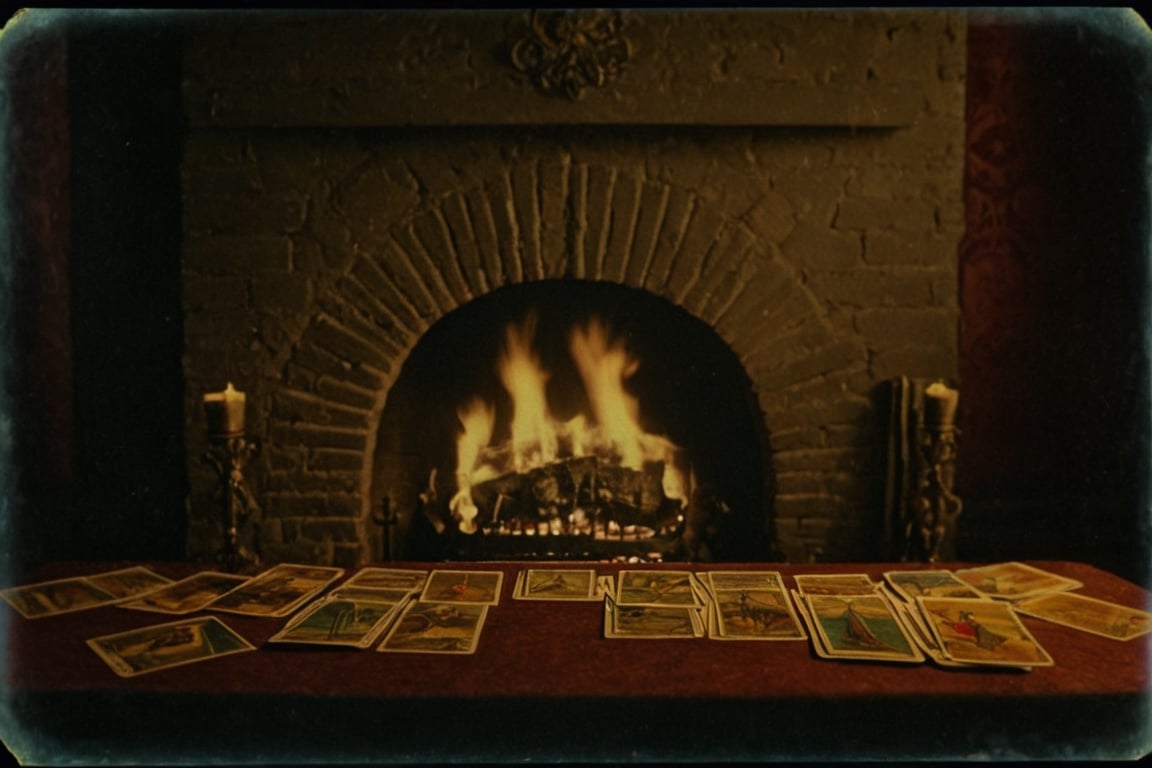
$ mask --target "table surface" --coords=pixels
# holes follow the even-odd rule
[[[786,565],[768,564],[668,564],[650,565],[483,562],[479,563],[397,564],[393,567],[499,570],[505,574],[500,601],[489,613],[474,655],[379,653],[371,649],[323,648],[264,644],[288,619],[256,618],[224,613],[214,614],[259,650],[126,678],[117,677],[84,643],[89,638],[170,621],[181,617],[107,607],[26,620],[5,603],[1,608],[7,636],[6,686],[13,690],[80,690],[284,694],[314,696],[418,698],[595,698],[789,699],[831,697],[1079,696],[1141,693],[1149,690],[1149,636],[1120,642],[1025,616],[1023,622],[1055,660],[1055,665],[1031,670],[942,668],[929,663],[917,665],[819,660],[807,641],[721,641],[706,639],[605,639],[601,602],[514,601],[511,596],[517,571],[529,567],[595,567],[599,574],[612,575],[622,568],[713,570],[777,570],[791,588],[794,574],[864,572],[879,580],[885,570],[910,567],[887,564]],[[1144,609],[1152,603],[1148,591],[1084,563],[1032,562],[1039,567],[1082,581],[1081,594]],[[62,563],[45,568],[37,580],[95,573],[123,565]],[[203,569],[184,563],[140,563],[173,580]]]

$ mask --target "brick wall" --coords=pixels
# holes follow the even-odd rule
[[[965,27],[953,13],[858,12],[633,13],[623,26],[634,53],[619,78],[575,101],[539,92],[507,62],[506,48],[523,27],[522,14],[297,15],[208,19],[190,35],[185,55],[185,106],[190,123],[184,158],[185,374],[190,496],[189,554],[206,557],[217,547],[211,473],[196,460],[206,447],[200,396],[231,381],[249,394],[249,432],[265,446],[250,474],[264,510],[261,534],[266,558],[357,564],[369,558],[373,455],[381,413],[401,365],[422,334],[448,312],[497,287],[552,277],[610,281],[651,291],[710,324],[746,367],[771,437],[776,543],[789,560],[866,558],[882,554],[877,462],[883,451],[878,386],[895,375],[955,378],[957,317],[956,248],[961,233]]]

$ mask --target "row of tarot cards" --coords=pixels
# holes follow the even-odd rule
[[[946,666],[993,665],[1027,668],[1054,663],[1018,619],[1026,614],[1122,641],[1152,632],[1152,614],[1073,593],[1081,583],[1016,562],[957,571],[933,570],[888,571],[880,584],[865,574],[797,574],[791,591],[776,571],[713,571],[621,570],[614,579],[591,568],[531,568],[519,571],[511,596],[518,600],[603,601],[606,638],[667,638],[704,637],[733,640],[811,640],[819,657],[919,662],[929,658]],[[343,574],[343,569],[285,564],[250,577],[208,571],[174,582],[142,566],[2,590],[0,595],[28,619],[106,605],[178,615],[205,610],[290,620],[267,642],[346,646],[363,649],[378,643],[379,651],[473,654],[489,608],[500,603],[502,571],[365,568],[321,597]],[[91,639],[87,644],[120,675],[129,676],[256,648],[215,616],[201,616]]]
[[[621,571],[616,589],[605,597],[604,633],[609,638],[703,637],[740,640],[809,640],[820,658],[918,663],[929,659],[943,666],[1000,666],[1026,669],[1055,663],[1019,619],[1024,614],[1116,640],[1129,640],[1152,631],[1152,614],[1072,592],[1083,584],[1021,563],[1011,562],[960,570],[913,570],[885,572],[883,582],[875,582],[866,574],[797,574],[795,589],[786,589],[780,574],[772,571]]]
[[[345,572],[339,568],[283,564],[252,577],[206,571],[175,582],[140,566],[91,575],[38,583],[4,590],[0,595],[26,618],[38,618],[108,605],[134,610],[180,615],[206,610],[268,618],[290,617],[283,627],[266,642],[369,648],[383,638],[376,650],[393,652],[474,653],[489,607],[499,603],[503,572],[366,568],[322,596]],[[215,616],[203,615],[89,639],[86,644],[118,674],[126,677],[256,649],[250,642]]]

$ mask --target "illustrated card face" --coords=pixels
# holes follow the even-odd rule
[[[954,572],[957,577],[985,596],[1004,599],[1017,600],[1048,592],[1064,591],[1081,587],[1082,583],[1017,561],[997,564],[958,570]]]
[[[715,620],[715,631],[711,636],[723,639],[801,640],[807,638],[779,572],[747,572],[713,571],[706,574],[712,601],[712,616]]]
[[[331,567],[284,564],[275,566],[220,597],[208,607],[213,610],[259,616],[276,617],[287,616],[324,589],[343,574],[343,569]]]
[[[128,677],[232,654],[255,650],[253,646],[217,619],[209,616],[147,627],[88,640],[87,644],[120,676]]]
[[[463,603],[486,605],[495,605],[499,603],[503,577],[503,571],[482,571],[444,570],[436,569],[430,574],[420,597],[421,601],[432,603],[440,602]]]
[[[1019,620],[1011,604],[988,600],[953,598],[930,598],[920,597],[917,601],[940,647],[949,658],[960,662],[1019,667],[1051,666],[1054,662]]]
[[[801,640],[806,638],[786,593],[782,590],[726,590],[715,593],[715,605],[718,633],[721,638]]]
[[[537,569],[531,568],[524,571],[513,594],[516,599],[531,600],[596,600],[596,572],[592,569]]]
[[[386,652],[470,654],[475,653],[489,605],[479,604],[416,601],[409,604],[400,618],[393,626],[377,650]]]
[[[174,614],[185,614],[203,609],[214,600],[247,581],[248,577],[232,574],[208,571],[199,573],[175,582],[134,600],[118,604],[123,608]]]
[[[644,605],[661,606],[665,605],[698,606],[699,602],[694,590],[692,572],[685,571],[626,570],[618,572],[617,604],[622,606],[627,605]]]
[[[1147,612],[1114,603],[1069,592],[1056,592],[1022,600],[1014,604],[1015,609],[1021,613],[1087,632],[1118,640],[1127,640],[1144,635],[1152,631],[1152,614]]]
[[[418,591],[423,588],[429,572],[425,570],[385,568],[377,567],[368,567],[362,569],[349,578],[343,586],[354,586],[390,589],[402,589],[410,591]]]
[[[395,604],[401,602],[416,593],[402,589],[389,589],[343,585],[336,588],[328,595],[332,598],[339,598],[351,600],[359,600],[375,602],[383,602]]]
[[[118,599],[116,595],[99,588],[85,579],[80,577],[48,581],[6,589],[0,592],[1,597],[27,618],[38,618],[92,608],[113,603]]]
[[[365,648],[372,644],[386,628],[389,620],[398,609],[400,601],[384,602],[358,600],[330,597],[306,608],[282,630],[269,638],[269,642],[351,646]],[[410,593],[401,592],[401,600]]]
[[[698,638],[704,635],[704,626],[698,608],[685,606],[627,605],[616,604],[610,597],[604,600],[604,619],[605,637],[620,639]]]
[[[894,590],[904,599],[913,602],[919,596],[976,598],[982,596],[968,584],[961,580],[948,570],[887,571],[883,576]]]
[[[944,652],[939,645],[934,634],[921,616],[919,606],[914,602],[908,602],[898,598],[888,600],[903,623],[908,635],[926,656],[939,666],[954,668],[971,667],[972,665],[952,660]]]
[[[863,659],[903,662],[921,662],[925,659],[918,647],[911,641],[889,602],[882,595],[811,594],[803,596],[813,625],[828,655],[836,658]]]
[[[794,576],[799,593],[806,595],[830,594],[845,595],[865,595],[875,593],[877,586],[866,573],[855,573],[853,574],[798,574]]]
[[[100,589],[113,595],[118,599],[125,599],[144,594],[174,582],[170,579],[162,576],[143,566],[134,566],[85,577],[87,581]]]
[[[813,649],[818,657],[823,658],[827,658],[827,653],[824,648],[822,639],[817,631],[813,620],[806,603],[806,598],[798,590],[792,589],[790,594],[796,607],[797,613],[801,619],[803,624],[807,629],[812,642]]]
[[[706,582],[713,594],[717,591],[726,590],[772,589],[785,589],[783,579],[780,573],[776,571],[710,571],[705,574]]]

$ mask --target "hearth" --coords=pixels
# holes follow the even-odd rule
[[[456,309],[427,331],[411,353],[392,388],[381,420],[372,495],[387,504],[381,554],[413,559],[448,557],[630,557],[692,559],[756,559],[763,556],[765,532],[771,530],[771,510],[764,484],[772,482],[768,438],[750,380],[729,346],[708,326],[667,301],[644,291],[606,282],[546,280],[501,289]]]

